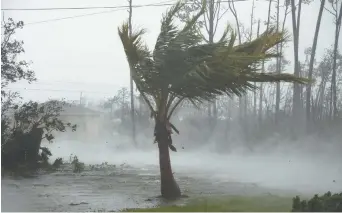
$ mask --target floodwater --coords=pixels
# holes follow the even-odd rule
[[[156,148],[151,150],[118,150],[106,144],[80,144],[76,142],[60,143],[55,142],[50,148],[55,157],[63,157],[66,161],[71,154],[76,154],[80,161],[90,164],[97,164],[106,163],[91,169],[87,168],[83,173],[75,174],[68,170],[38,176],[34,178],[18,179],[2,178],[2,211],[104,211],[119,210],[125,208],[145,207],[168,204],[155,197],[159,195],[159,179],[158,154]],[[176,153],[172,153],[172,162],[176,178],[183,192],[191,198],[226,195],[264,195],[268,194],[288,196],[303,195],[311,195],[315,193],[323,193],[329,190],[333,192],[342,191],[342,166],[337,161],[333,162],[327,158],[307,157],[303,154],[294,156],[277,154],[271,155],[250,155],[238,154],[220,155],[211,153],[207,151],[188,152],[180,150]],[[188,200],[185,198],[177,202],[177,204],[183,203]]]

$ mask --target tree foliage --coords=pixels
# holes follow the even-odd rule
[[[301,200],[299,196],[297,196],[293,199],[292,208],[292,212],[341,212],[342,210],[342,193],[340,193],[332,194],[330,191],[321,196],[317,195],[317,194],[309,200],[308,201],[304,200]]]
[[[173,102],[175,105],[180,100],[187,99],[194,103],[197,101],[212,100],[218,95],[228,94],[229,96],[236,95],[240,96],[250,90],[256,89],[252,82],[270,82],[283,81],[303,83],[307,83],[307,80],[287,74],[260,73],[258,67],[262,60],[280,56],[273,50],[276,45],[285,40],[287,36],[285,32],[276,32],[272,28],[267,30],[257,39],[239,45],[235,45],[236,35],[229,27],[225,30],[220,40],[211,44],[205,44],[200,34],[195,26],[199,18],[203,15],[206,2],[204,0],[201,10],[190,19],[187,22],[184,27],[178,28],[174,22],[175,14],[183,8],[186,3],[178,2],[164,14],[161,24],[161,31],[158,37],[154,50],[150,51],[141,39],[146,30],[137,30],[130,36],[128,30],[128,24],[124,23],[119,29],[119,34],[129,63],[134,69],[134,73],[133,77],[138,89],[149,104],[151,110],[155,115],[168,113]]]
[[[30,131],[35,128],[41,128],[44,130],[45,134],[44,138],[51,142],[55,138],[52,134],[53,131],[65,132],[67,128],[71,128],[72,132],[76,130],[76,125],[72,125],[72,124],[68,122],[66,123],[59,119],[60,114],[63,110],[64,106],[68,105],[66,102],[57,100],[51,100],[43,104],[39,104],[36,102],[30,101],[24,104],[14,112],[14,129],[20,129],[24,132]]]
[[[14,35],[17,29],[22,29],[24,25],[23,21],[15,22],[10,17],[7,22],[2,25],[4,30],[2,34],[1,53],[1,74],[2,78],[1,83],[2,88],[6,86],[10,83],[13,83],[23,79],[27,80],[30,82],[36,80],[34,73],[29,67],[29,63],[23,60],[17,60],[18,55],[25,52],[23,46],[23,41],[20,41],[13,39],[13,35]]]
[[[2,86],[1,93],[1,136],[2,166],[7,169],[16,169],[18,165],[25,164],[35,167],[40,159],[46,161],[48,157],[52,155],[48,149],[40,146],[41,142],[44,138],[50,142],[54,139],[53,132],[56,131],[64,132],[69,127],[72,131],[76,131],[76,125],[60,120],[60,115],[66,103],[65,101],[51,100],[42,104],[32,101],[21,103],[21,98],[19,93],[6,90],[9,84],[21,80],[25,80],[31,82],[36,80],[34,72],[29,68],[29,63],[23,60],[18,60],[18,56],[24,52],[23,41],[19,41],[13,38],[17,29],[23,28],[23,21],[15,22],[9,17],[8,22],[4,23],[2,27],[4,28],[1,46],[1,73],[2,77],[1,86]],[[39,150],[43,151],[39,156]]]

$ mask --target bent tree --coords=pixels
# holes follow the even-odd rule
[[[211,43],[204,42],[196,27],[196,23],[205,11],[205,1],[203,1],[201,10],[187,21],[183,27],[178,27],[173,23],[176,13],[184,7],[184,2],[178,2],[163,15],[160,32],[154,50],[150,51],[142,40],[143,30],[139,30],[129,34],[128,24],[124,23],[118,30],[129,65],[133,68],[133,78],[139,91],[147,104],[155,121],[155,140],[158,144],[161,181],[161,193],[164,198],[171,199],[180,197],[181,193],[180,189],[174,178],[171,167],[169,149],[176,151],[172,143],[170,127],[179,134],[179,131],[169,122],[174,111],[182,101],[187,100],[194,104],[204,101],[212,101],[218,95],[236,95],[241,96],[249,90],[255,90],[254,82],[277,82],[281,81],[301,83],[307,83],[306,79],[298,78],[290,74],[259,73],[256,65],[260,65],[263,60],[278,56],[274,47],[286,39],[286,35],[281,32],[275,32],[273,28],[266,31],[258,38],[243,44],[235,45],[236,35],[228,26],[219,41]]]
[[[30,69],[30,64],[24,60],[19,60],[20,54],[24,53],[23,41],[15,39],[16,30],[23,28],[24,24],[22,21],[16,22],[10,17],[6,22],[4,21],[2,26],[3,30],[1,42],[1,167],[7,170],[16,171],[19,166],[25,165],[25,168],[32,169],[38,168],[41,157],[46,156],[51,154],[46,147],[41,147],[41,143],[43,139],[52,142],[55,132],[65,132],[69,127],[72,131],[76,131],[76,125],[62,121],[60,118],[60,114],[63,110],[67,102],[55,100],[51,100],[42,104],[31,101],[24,103],[21,102],[21,95],[17,92],[13,92],[6,86],[24,79],[30,83],[36,80],[34,71]],[[38,150],[42,150],[41,154]]]

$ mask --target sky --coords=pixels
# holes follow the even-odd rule
[[[24,21],[25,25],[23,29],[16,32],[16,38],[24,41],[25,54],[20,57],[32,62],[31,68],[35,71],[38,81],[29,85],[23,81],[8,86],[14,90],[20,91],[25,100],[45,101],[49,98],[65,98],[71,100],[79,100],[81,96],[96,100],[109,97],[115,95],[116,91],[122,87],[129,86],[129,69],[121,42],[118,36],[117,29],[128,17],[127,9],[107,9],[79,10],[20,11],[2,11],[2,18],[12,18],[16,21]],[[127,0],[52,0],[47,1],[37,0],[2,0],[1,8],[42,8],[124,6],[128,5]],[[160,29],[160,20],[163,14],[169,6],[146,6],[133,8],[133,15],[132,20],[134,28],[144,27],[148,31],[144,37],[147,44],[152,50]],[[302,9],[300,39],[300,59],[305,60],[304,49],[311,46],[315,28],[320,1],[315,0],[309,5],[304,5]],[[333,16],[324,10],[317,50],[317,59],[321,58],[325,49],[333,45],[334,33]],[[236,8],[240,21],[248,27],[250,24],[250,16],[252,5],[252,0],[244,2],[236,2]],[[255,19],[267,20],[268,1],[258,0],[255,4]],[[234,17],[228,12],[221,20],[218,27],[217,37],[219,37],[227,23],[234,25]],[[172,3],[176,0],[133,0],[133,5],[143,5],[155,3]],[[293,60],[293,44],[289,43],[285,51],[285,57]],[[285,27],[292,33],[291,17],[289,13]],[[56,21],[48,21],[67,17],[75,17]],[[224,2],[222,6],[227,8],[228,3]],[[338,46],[341,48],[341,38]],[[271,10],[275,11],[275,4]],[[292,73],[291,66],[288,71]]]

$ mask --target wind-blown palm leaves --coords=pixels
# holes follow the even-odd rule
[[[133,78],[138,89],[149,106],[154,117],[160,119],[169,119],[175,107],[184,99],[188,99],[192,102],[214,99],[218,95],[241,95],[252,89],[256,89],[252,82],[271,82],[282,81],[302,83],[307,83],[306,79],[298,78],[289,74],[282,74],[260,73],[257,65],[263,60],[278,56],[272,48],[286,39],[286,35],[282,32],[277,32],[272,29],[267,30],[258,38],[250,42],[235,46],[236,34],[228,27],[219,41],[211,44],[204,43],[194,24],[203,15],[206,1],[203,1],[202,9],[187,22],[184,27],[177,27],[174,21],[175,14],[184,6],[184,2],[178,1],[163,17],[161,23],[161,31],[158,37],[154,50],[150,51],[142,42],[143,29],[129,35],[128,24],[124,23],[118,30],[129,63],[133,70]]]

